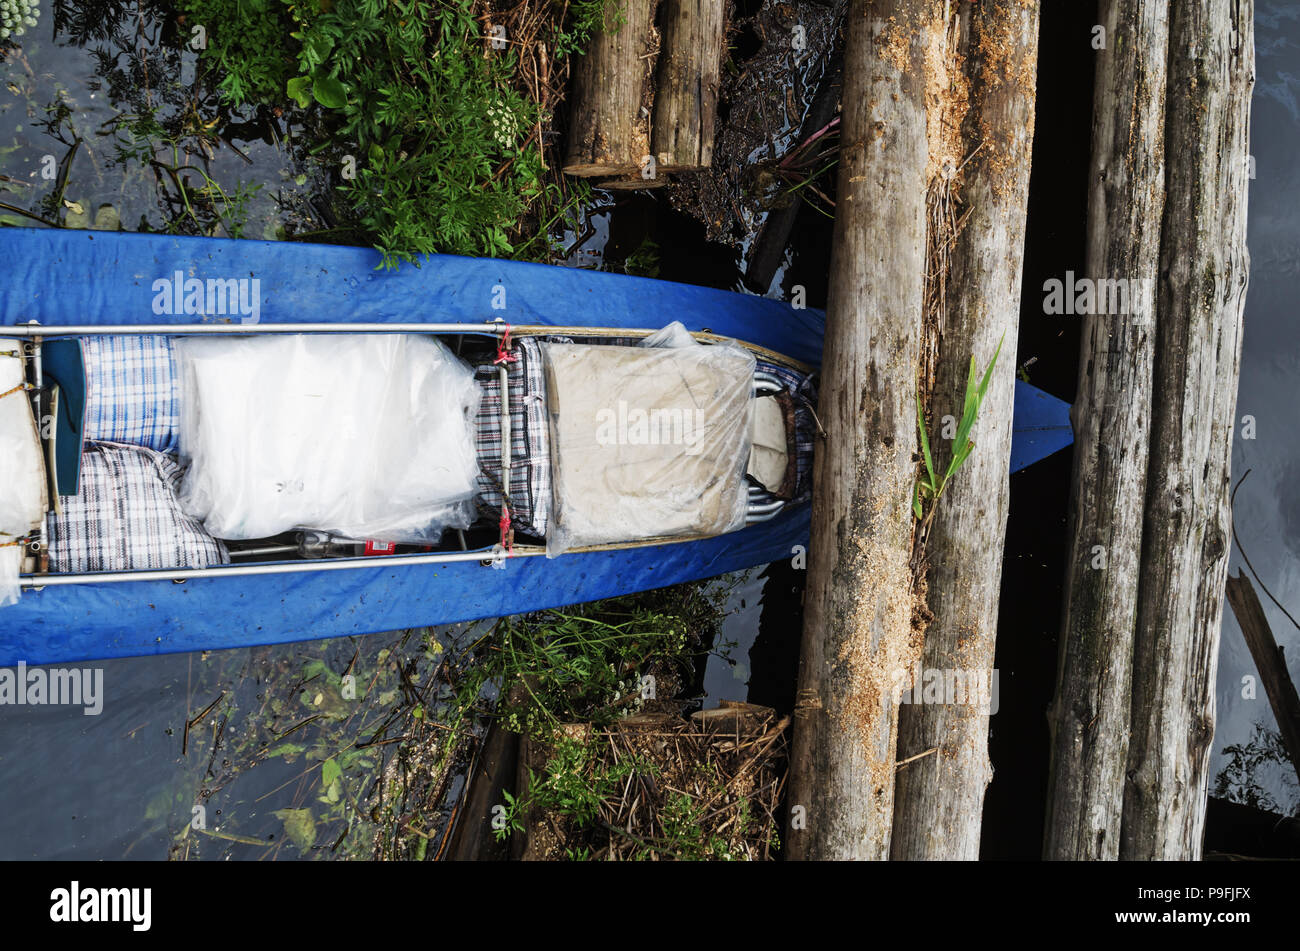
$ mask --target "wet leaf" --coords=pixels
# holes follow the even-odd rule
[[[276,810],[273,814],[283,822],[285,833],[297,848],[303,852],[308,851],[314,843],[316,838],[316,825],[310,809],[288,809]]]
[[[346,87],[337,78],[328,76],[317,76],[313,82],[312,92],[317,102],[328,108],[335,109],[342,109],[347,103]]]
[[[108,231],[116,231],[120,229],[120,216],[116,209],[110,204],[103,204],[97,209],[92,226],[93,230]]]
[[[338,763],[333,758],[329,758],[322,763],[321,776],[321,782],[324,787],[328,787],[336,781],[341,775],[342,771]]]
[[[284,742],[268,750],[267,754],[267,758],[272,758],[284,756],[287,762],[292,762],[293,758],[302,753],[306,748],[305,746],[290,742]]]
[[[289,97],[295,100],[300,108],[307,108],[311,102],[311,78],[307,76],[298,76],[287,81],[286,92]]]

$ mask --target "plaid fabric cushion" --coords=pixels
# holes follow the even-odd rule
[[[549,450],[549,433],[545,407],[545,386],[541,354],[536,339],[524,338],[511,349],[517,359],[507,365],[510,406],[511,463],[509,493],[509,509],[513,528],[541,537],[545,536],[551,502],[551,470]],[[492,518],[499,518],[502,503],[501,407],[499,367],[488,363],[476,369],[476,378],[482,390],[482,398],[475,422],[476,443],[481,472],[478,479],[480,507]]]
[[[793,370],[760,360],[757,363],[757,371],[771,374],[782,381],[793,398],[795,406],[796,458],[796,478],[793,501],[800,502],[811,497],[812,462],[817,426],[813,412],[817,399],[817,390],[814,380]]]
[[[511,408],[511,457],[510,514],[514,528],[545,538],[551,503],[551,470],[543,367],[538,338],[524,337],[511,350],[519,359],[507,365]],[[478,455],[481,468],[479,502],[483,513],[494,520],[499,518],[502,503],[501,466],[500,385],[497,365],[481,365],[475,373],[483,394],[475,424]],[[813,379],[787,368],[759,360],[756,367],[784,381],[795,402],[796,440],[797,447],[795,501],[804,501],[811,496],[812,458],[817,428],[812,409],[817,403],[817,390]],[[560,342],[592,342],[613,345],[635,345],[641,338],[572,338],[556,336],[545,339]]]
[[[163,452],[174,452],[177,447],[179,420],[179,394],[170,340],[162,336],[92,336],[82,338],[82,350],[86,373],[85,440],[93,442],[111,442],[141,446]]]
[[[182,512],[176,493],[181,471],[171,456],[135,446],[99,444],[88,448],[82,455],[79,495],[61,497],[62,514],[49,516],[48,528],[51,569],[56,572],[72,572],[201,567],[229,562],[226,546],[206,532],[199,521]]]

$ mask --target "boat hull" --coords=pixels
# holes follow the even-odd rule
[[[821,363],[823,312],[742,294],[620,275],[505,261],[431,255],[420,266],[378,271],[380,255],[367,249],[292,243],[0,228],[0,258],[8,262],[7,280],[0,288],[0,325],[36,322],[49,326],[242,322],[252,314],[184,313],[185,294],[174,298],[177,271],[183,280],[257,280],[257,324],[338,323],[482,323],[500,318],[514,325],[655,329],[678,319],[689,329],[736,337],[814,367]],[[809,521],[807,504],[729,536],[659,546],[506,560],[502,571],[473,562],[404,565],[396,555],[373,567],[293,574],[50,586],[26,591],[18,604],[0,610],[0,665],[54,663],[194,650],[208,650],[358,634],[495,617],[651,589],[791,557],[795,545],[806,545]]]
[[[689,329],[737,338],[815,368],[821,364],[825,314],[764,298],[656,280],[516,262],[433,256],[395,271],[377,270],[381,257],[373,250],[307,244],[74,231],[0,228],[0,257],[7,265],[6,281],[0,284],[0,326],[37,321],[44,326],[190,324],[208,321],[245,322],[252,313],[185,313],[185,294],[173,296],[178,275],[182,281],[257,281],[257,324],[459,323],[477,325],[500,318],[514,325],[654,329],[678,319]],[[508,560],[500,571],[478,563],[404,564],[394,555],[370,567],[285,574],[61,585],[26,591],[18,604],[0,609],[0,665],[57,663],[194,650],[209,650],[361,634],[515,614],[666,586],[792,557],[807,545],[810,519],[807,503],[730,535],[681,543]],[[1027,387],[1015,428],[1034,432],[1035,449],[1013,454],[1016,469],[1068,443],[1068,404]]]

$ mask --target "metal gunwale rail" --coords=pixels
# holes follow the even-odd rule
[[[586,326],[510,325],[503,319],[473,323],[268,323],[247,324],[225,323],[94,325],[50,325],[33,322],[0,326],[0,337],[47,338],[75,336],[126,335],[230,335],[328,333],[400,333],[445,334],[480,333],[502,337],[508,330],[513,336],[556,335],[586,337],[644,337],[658,331],[650,328],[607,328]],[[763,346],[746,341],[715,334],[707,331],[690,331],[695,340],[714,343],[733,341],[773,362],[783,364],[805,374],[814,373],[814,367]]]
[[[481,333],[492,336],[535,335],[642,337],[658,331],[646,328],[602,328],[582,326],[508,325],[503,319],[478,323],[393,323],[315,324],[311,323],[231,324],[226,323],[95,325],[44,325],[33,322],[0,327],[0,337],[47,339],[66,336],[135,335],[229,335],[275,333],[403,333],[446,334]],[[492,561],[503,554],[498,547],[473,551],[343,558],[307,559],[301,561],[227,565],[176,569],[137,569],[103,572],[21,574],[21,587],[35,589],[52,586],[140,581],[184,581],[189,579],[301,573],[305,572]],[[695,537],[645,539],[575,548],[574,553],[642,547],[700,540]],[[743,341],[736,341],[746,348],[805,373],[815,372],[813,367],[762,346]],[[547,554],[544,546],[515,546],[510,557],[533,557]],[[691,331],[691,336],[700,341],[725,342],[733,339],[705,331]],[[758,521],[772,518],[777,512],[760,514]]]
[[[288,562],[212,566],[200,568],[166,569],[153,570],[147,569],[101,572],[30,574],[20,575],[21,586],[28,588],[63,585],[140,581],[180,581],[195,578],[212,578],[240,576],[286,574],[307,572],[470,562],[492,561],[498,554],[493,548],[479,551],[377,556],[354,558],[316,559]],[[545,555],[545,548],[538,546],[516,546],[511,558]]]
[[[500,335],[505,333],[505,324],[501,322],[484,322],[475,324],[455,323],[253,323],[248,324],[234,323],[91,325],[50,325],[31,323],[0,327],[0,337],[41,337],[117,335],[174,335],[296,333],[463,333],[469,330]]]

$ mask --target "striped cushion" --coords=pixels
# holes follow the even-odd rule
[[[177,447],[179,420],[179,393],[170,339],[162,336],[90,336],[81,339],[86,374],[85,439],[89,442],[110,442],[140,446],[163,452],[174,452]]]
[[[54,572],[72,572],[201,567],[229,562],[226,546],[206,532],[200,522],[182,511],[175,491],[181,473],[173,457],[147,449],[131,446],[98,444],[83,452],[79,495],[61,497],[61,514],[49,516],[48,527],[51,567]]]

